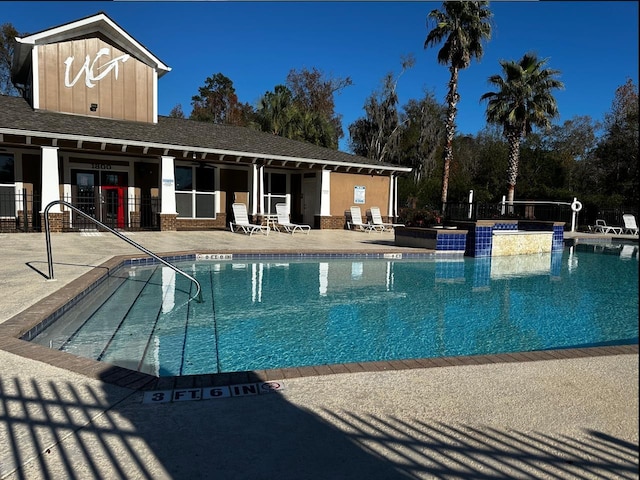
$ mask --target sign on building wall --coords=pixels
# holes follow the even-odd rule
[[[38,109],[123,120],[154,122],[154,95],[156,78],[152,67],[135,58],[98,37],[89,37],[43,45],[38,47]]]
[[[357,204],[365,204],[365,186],[355,186],[354,189],[354,203]]]

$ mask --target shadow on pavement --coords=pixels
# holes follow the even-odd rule
[[[180,479],[368,479],[449,478],[481,479],[496,478],[638,478],[638,446],[601,432],[587,430],[580,438],[466,425],[448,425],[429,418],[404,419],[359,411],[358,404],[343,410],[306,410],[287,401],[286,391],[262,395],[158,404],[142,404],[142,393],[111,385],[95,382],[78,385],[65,381],[38,381],[4,377],[0,381],[0,479],[62,478],[69,479],[105,478]]]

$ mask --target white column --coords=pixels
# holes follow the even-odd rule
[[[215,197],[214,199],[215,203],[214,210],[216,217],[221,211],[221,201],[220,180],[220,176],[221,168],[215,167],[214,171],[215,173],[214,183]]]
[[[255,205],[257,205],[257,213],[264,213],[264,198],[265,190],[264,183],[265,169],[263,164],[255,169],[258,186],[256,187],[257,191],[255,201]]]
[[[394,174],[393,178],[394,188],[394,202],[393,217],[393,221],[397,221],[398,213],[398,176]]]
[[[320,207],[320,216],[331,216],[331,206],[330,202],[331,196],[331,184],[330,180],[331,172],[330,170],[322,170],[321,175],[321,184]]]
[[[161,214],[177,214],[175,192],[175,182],[174,157],[170,156],[161,156]]]
[[[41,194],[42,202],[41,206],[43,212],[47,205],[53,201],[60,200],[59,177],[58,147],[43,146],[41,149],[42,189]],[[60,205],[56,203],[49,211],[53,213],[61,213]]]
[[[263,182],[262,181],[262,167],[258,167],[256,164],[252,164],[250,172],[251,191],[250,196],[250,213],[254,215],[262,212],[262,204],[261,199]]]
[[[24,184],[23,182],[22,155],[17,153],[14,157],[14,165],[15,185],[14,189],[15,195],[15,205],[16,213],[20,210],[22,210],[23,200],[23,192]],[[27,213],[25,210],[24,214],[26,218]]]

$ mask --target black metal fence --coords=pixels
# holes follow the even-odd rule
[[[573,211],[569,202],[517,201],[512,205],[500,203],[487,204],[479,203],[448,203],[445,210],[447,218],[451,220],[470,220],[519,219],[564,222],[566,231],[571,228],[573,217]],[[595,225],[595,219],[604,219],[608,225],[619,226],[623,225],[622,214],[629,214],[638,215],[637,209],[626,207],[614,209],[601,209],[591,206],[583,206],[578,213],[575,224],[575,230],[587,230],[589,225]]]
[[[601,219],[605,221],[607,225],[616,226],[624,226],[623,215],[626,214],[633,214],[638,220],[638,211],[637,207],[626,207],[615,209],[603,209],[592,206],[587,206],[581,214],[583,214],[584,222],[585,225],[595,225],[595,219]]]
[[[129,197],[114,195],[107,195],[97,191],[95,195],[76,196],[76,198],[63,197],[62,200],[69,202],[88,215],[115,229],[128,231],[145,230],[159,230],[160,198],[148,196]],[[40,194],[26,191],[17,192],[12,187],[0,189],[0,232],[37,232],[42,231],[42,223],[41,212],[47,205],[42,205]],[[82,216],[63,209],[63,231],[72,231],[95,230],[96,225]]]
[[[519,201],[512,204],[494,203],[448,203],[446,207],[446,217],[452,220],[483,220],[507,218],[547,221],[571,222],[573,212],[570,204],[559,202],[538,202],[540,201],[525,202]]]
[[[41,202],[38,194],[31,194],[24,190],[19,193],[16,192],[14,187],[4,187],[0,189],[0,232],[32,232],[41,230],[40,208]]]

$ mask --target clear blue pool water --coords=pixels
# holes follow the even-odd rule
[[[638,343],[638,246],[621,249],[574,248],[553,254],[475,259],[469,258],[414,260],[350,258],[277,259],[181,262],[175,264],[198,279],[203,289],[203,303],[188,301],[193,285],[163,265],[123,268],[32,341],[54,348],[160,376],[188,375],[353,362],[515,352],[585,346]]]

